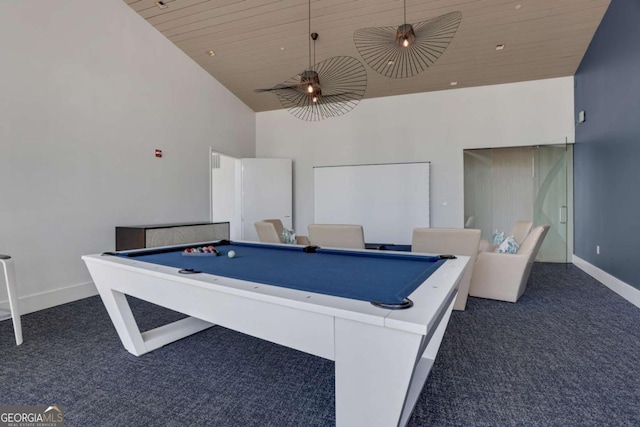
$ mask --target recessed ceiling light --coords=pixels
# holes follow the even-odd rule
[[[212,57],[215,56],[215,52],[213,50],[209,50],[207,53],[208,55]]]
[[[496,45],[495,49],[496,51],[500,51],[504,49],[505,48],[505,44],[500,44]]]
[[[280,47],[281,52],[282,51],[285,51],[285,47]]]
[[[388,66],[390,66],[394,64],[394,61],[393,60],[389,60],[387,63]]]
[[[457,86],[458,84],[458,82],[456,81],[451,81],[450,84],[452,86]]]
[[[160,1],[156,1],[155,4],[158,8],[163,9],[169,8],[168,7],[163,0],[158,0]]]
[[[517,4],[515,7],[516,10],[522,9],[520,8],[522,7],[521,4]]]

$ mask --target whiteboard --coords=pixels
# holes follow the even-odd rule
[[[411,244],[413,228],[420,227],[429,227],[430,221],[429,198],[429,178],[430,162],[409,163],[314,167],[314,223],[319,224],[358,224],[363,226],[366,243],[384,243]]]

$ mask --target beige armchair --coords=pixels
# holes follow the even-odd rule
[[[308,226],[310,244],[322,247],[330,247],[356,249],[365,249],[365,244],[363,227],[359,225],[333,224],[312,224]]]
[[[449,254],[469,256],[470,260],[460,283],[458,295],[454,304],[454,310],[465,310],[475,260],[478,253],[481,231],[478,229],[457,229],[435,228],[417,228],[413,230],[412,247],[412,252],[418,252],[434,254]]]
[[[517,301],[524,293],[533,263],[538,252],[549,229],[548,225],[534,227],[522,243],[517,253],[513,254],[492,252],[482,252],[478,254],[474,267],[469,292],[470,296],[513,302]]]
[[[283,243],[282,237],[283,235],[284,227],[280,219],[267,219],[262,221],[254,223],[260,242],[268,243]],[[309,245],[309,239],[305,236],[300,236],[296,235],[296,244],[303,245]]]
[[[504,237],[507,237],[513,235],[518,245],[522,245],[525,239],[530,232],[534,223],[530,221],[517,221],[509,234]],[[493,252],[498,247],[495,245],[491,245],[489,241],[484,239],[480,241],[479,248],[480,252]]]

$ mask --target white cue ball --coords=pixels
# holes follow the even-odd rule
[[[227,255],[228,255],[229,258],[234,258],[236,255],[235,251],[231,250],[230,250]]]

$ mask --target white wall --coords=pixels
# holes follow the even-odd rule
[[[120,0],[67,0],[56,2],[38,0],[0,1],[0,95],[0,253],[8,253],[15,258],[19,293],[27,311],[60,303],[92,293],[89,275],[79,256],[113,249],[115,225],[209,220],[209,147],[240,157],[255,155],[255,114]],[[154,158],[155,147],[164,150],[164,159]],[[6,293],[0,289],[0,300],[6,300]]]
[[[472,148],[532,145],[564,142],[565,137],[573,142],[573,77],[554,79],[371,99],[362,101],[356,109],[344,116],[319,122],[305,122],[294,117],[285,110],[257,113],[256,118],[256,151],[258,157],[288,157],[294,159],[294,209],[295,229],[300,234],[306,234],[306,226],[313,222],[313,166],[424,161],[431,161],[431,227],[462,227],[464,218],[463,205],[463,149]]]

